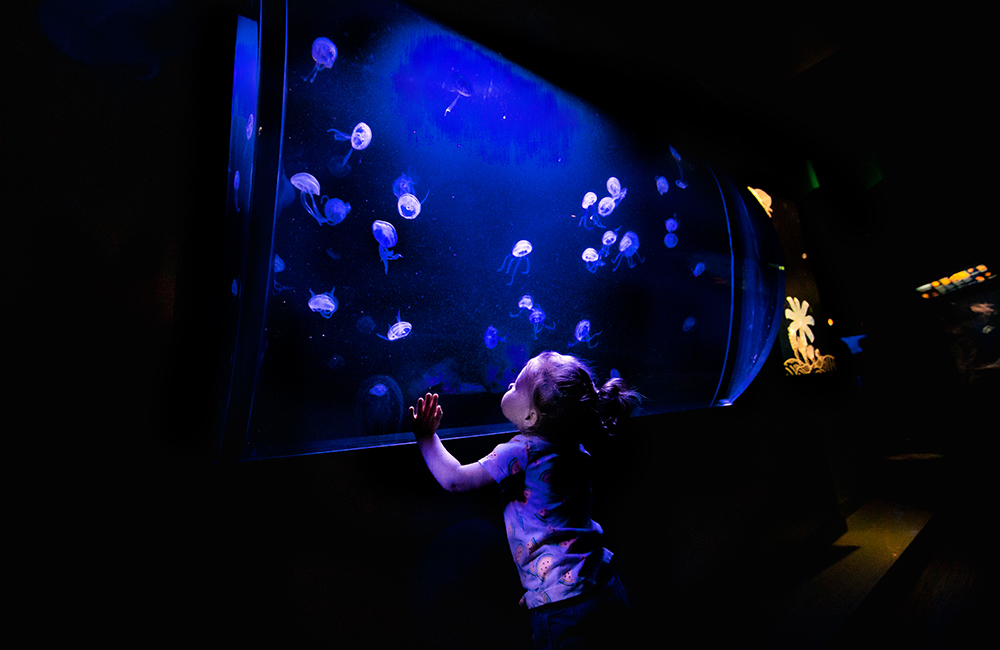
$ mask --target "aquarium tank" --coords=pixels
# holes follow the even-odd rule
[[[547,349],[577,355],[590,363],[601,380],[620,375],[645,396],[636,417],[731,404],[755,377],[775,340],[784,288],[779,246],[768,216],[746,186],[695,158],[680,146],[637,141],[643,130],[621,128],[624,116],[610,116],[502,57],[398,3],[257,2],[237,21],[227,194],[222,365],[219,459],[245,460],[409,443],[407,407],[429,390],[439,393],[445,413],[441,438],[495,434],[514,430],[501,414],[500,397],[529,358]]]

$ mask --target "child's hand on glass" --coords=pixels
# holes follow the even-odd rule
[[[417,439],[433,436],[439,427],[443,416],[443,411],[438,403],[439,395],[428,393],[424,397],[418,399],[416,407],[409,407],[413,432]]]

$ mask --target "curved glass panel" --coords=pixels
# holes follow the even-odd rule
[[[412,442],[404,427],[404,408],[429,389],[443,394],[443,438],[511,430],[500,410],[500,397],[529,357],[549,348],[588,359],[602,380],[617,372],[646,396],[639,415],[729,403],[749,384],[773,343],[781,280],[775,235],[757,201],[705,164],[670,146],[651,156],[648,145],[594,108],[491,52],[395,4],[351,8],[293,4],[288,8],[283,120],[276,184],[270,258],[247,261],[268,268],[264,321],[247,428],[227,426],[226,437],[241,437],[231,458],[256,458]],[[335,44],[337,59],[318,67],[312,53],[320,36]]]

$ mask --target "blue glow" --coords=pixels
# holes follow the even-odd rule
[[[386,335],[378,334],[376,335],[388,341],[394,341],[404,338],[410,334],[412,330],[412,324],[402,320],[399,312],[397,312],[397,322],[390,327]]]
[[[591,333],[591,322],[585,319],[578,322],[574,331],[574,341],[571,341],[567,344],[571,347],[578,343],[586,343],[589,348],[594,348],[598,344],[593,342],[593,339],[597,337],[601,332]]]
[[[318,313],[328,320],[338,308],[338,301],[333,294],[335,288],[331,288],[330,292],[315,294],[310,288],[310,298],[307,304],[311,310]]]
[[[619,243],[619,252],[614,261],[615,265],[613,270],[617,270],[623,258],[627,261],[630,268],[634,268],[636,264],[632,257],[638,257],[640,264],[645,260],[638,254],[639,242],[638,235],[631,231],[627,231],[622,237]]]
[[[311,83],[315,80],[317,74],[320,70],[331,68],[337,57],[337,49],[334,43],[327,38],[323,37],[319,37],[312,43],[311,53],[315,63],[310,75],[302,79]]]
[[[518,269],[523,258],[525,265],[524,274],[528,274],[530,270],[530,261],[527,257],[531,252],[533,248],[530,242],[526,240],[519,240],[513,247],[510,254],[506,256],[498,271],[503,271],[512,275],[508,286],[512,285]]]
[[[657,190],[661,196],[669,191],[669,182],[662,176],[658,176],[655,180]]]
[[[669,232],[664,238],[664,243],[667,248],[672,248],[676,247],[679,242],[679,238],[673,232]]]
[[[333,198],[328,200],[324,206],[325,220],[319,221],[321,225],[327,225],[334,226],[342,222],[350,212],[351,208],[350,204],[343,201],[337,198]]]
[[[385,273],[388,274],[388,261],[403,257],[390,250],[397,244],[398,240],[397,234],[394,226],[390,223],[380,220],[375,220],[372,225],[373,236],[379,244],[379,255],[384,265]]]
[[[596,273],[597,268],[605,264],[601,259],[601,255],[593,248],[586,248],[582,254],[582,258],[586,265],[587,270],[592,273]]]
[[[483,339],[486,347],[493,350],[498,344],[498,343],[506,341],[506,337],[502,337],[497,329],[493,326],[487,326]]]
[[[696,322],[696,318],[688,316],[684,321],[682,327],[683,331],[687,332],[691,330],[695,326]]]

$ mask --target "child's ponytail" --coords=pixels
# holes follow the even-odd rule
[[[613,435],[621,420],[626,419],[638,404],[641,398],[639,393],[631,389],[621,377],[611,377],[597,392],[597,403],[595,409],[601,421],[602,425],[609,435]]]

